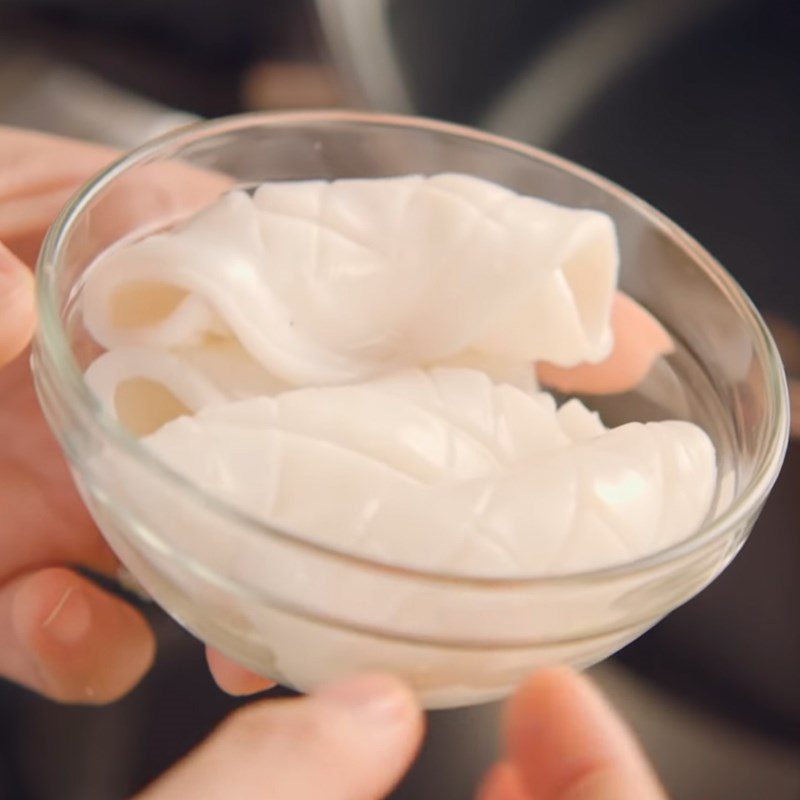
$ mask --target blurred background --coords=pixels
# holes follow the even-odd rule
[[[769,319],[791,374],[800,377],[800,9],[792,0],[226,0],[0,0],[0,124],[24,126],[128,147],[192,119],[256,109],[345,106],[427,115],[474,125],[553,150],[624,185],[669,215],[703,243],[740,281]],[[593,673],[637,730],[674,798],[800,800],[800,447],[792,443],[782,476],[747,546],[713,586]],[[198,644],[154,608],[147,609],[162,643],[158,665],[132,696],[106,709],[57,707],[13,686],[0,683],[0,798],[20,800],[105,800],[126,797],[182,755],[238,703],[213,688]],[[395,796],[399,798],[468,798],[496,747],[496,706],[432,714],[431,735],[419,762]]]

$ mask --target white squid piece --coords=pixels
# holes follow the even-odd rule
[[[84,376],[89,387],[101,402],[108,413],[130,431],[138,435],[150,433],[175,416],[195,413],[211,405],[265,395],[273,395],[288,388],[249,357],[235,340],[216,340],[209,343],[171,350],[140,346],[125,346],[112,349],[98,357],[87,369]]]
[[[312,386],[362,381],[400,368],[441,363],[480,363],[495,374],[530,374],[530,363],[541,360],[565,367],[602,361],[612,351],[613,337],[609,321],[619,265],[615,228],[609,216],[593,210],[571,209],[517,194],[494,183],[466,175],[442,174],[374,179],[266,183],[252,195],[236,190],[175,228],[120,247],[101,256],[90,272],[83,293],[83,322],[96,341],[108,349],[132,346],[168,349],[195,347],[220,339],[234,339],[265,370],[287,385]]]
[[[630,423],[608,431],[595,415],[574,399],[558,409],[551,397],[493,383],[477,370],[411,370],[355,386],[309,388],[209,407],[195,415],[175,418],[142,441],[175,470],[255,517],[326,544],[421,568],[450,570],[464,574],[516,575],[556,573],[601,568],[654,553],[693,534],[710,510],[716,483],[715,451],[706,433],[688,422]]]

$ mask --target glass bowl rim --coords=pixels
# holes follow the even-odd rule
[[[445,583],[489,589],[577,582],[600,582],[647,571],[687,556],[729,533],[755,513],[777,478],[789,440],[788,385],[775,342],[755,306],[733,277],[693,238],[655,208],[623,188],[588,169],[536,147],[462,125],[422,117],[349,110],[310,110],[295,112],[252,112],[193,123],[162,135],[122,155],[80,187],[59,214],[46,235],[36,266],[38,321],[32,360],[34,370],[53,371],[60,397],[78,418],[110,443],[216,515],[231,519],[239,529],[276,538],[291,546],[306,549],[349,564],[427,582]],[[749,326],[755,346],[754,353],[768,370],[766,414],[772,419],[772,430],[752,476],[727,509],[684,540],[635,560],[596,569],[571,572],[505,576],[476,576],[408,566],[365,556],[271,525],[210,494],[159,460],[105,411],[89,389],[68,343],[67,332],[61,320],[56,287],[62,243],[91,202],[126,171],[201,139],[251,128],[278,128],[288,125],[323,125],[327,123],[372,126],[454,136],[528,157],[589,183],[622,202],[681,247],[693,264],[707,275]]]

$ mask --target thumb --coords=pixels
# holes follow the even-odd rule
[[[533,797],[544,800],[665,800],[665,794],[633,736],[613,709],[586,678],[565,668],[551,668],[538,672],[518,691],[507,707],[506,722],[507,758],[521,786]],[[504,786],[497,776],[509,778],[496,770],[484,790],[484,798],[504,797],[494,786]]]
[[[422,717],[410,691],[395,679],[384,675],[367,675],[335,683],[306,698],[291,700],[266,700],[247,706],[231,715],[210,738],[135,800],[184,800],[189,797],[202,797],[206,800],[257,800],[268,796],[271,800],[376,800],[385,796],[405,772],[418,748],[422,733]]]
[[[34,285],[31,271],[4,246],[0,243],[0,366],[6,364],[19,354],[29,343],[35,324]]]

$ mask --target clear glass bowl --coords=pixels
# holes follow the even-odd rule
[[[38,265],[40,325],[32,362],[41,404],[64,449],[82,495],[107,540],[142,586],[165,610],[197,636],[260,673],[300,689],[363,668],[389,669],[406,678],[429,708],[489,701],[509,693],[526,672],[555,661],[585,667],[616,651],[706,586],[730,561],[745,540],[778,473],[787,443],[788,419],[785,378],[774,343],[748,298],[706,251],[662,215],[612,183],[546,152],[465,128],[426,120],[347,112],[246,115],[197,125],[161,138],[123,158],[84,187],[54,223]],[[157,228],[203,206],[232,185],[247,186],[270,180],[379,176],[446,171],[471,173],[562,204],[603,209],[617,222],[622,254],[621,286],[663,321],[678,345],[633,393],[585,401],[613,424],[632,419],[686,418],[698,422],[716,442],[720,479],[714,510],[704,527],[688,540],[635,562],[591,572],[493,579],[408,569],[326,547],[250,518],[173,474],[104,413],[83,382],[82,371],[97,351],[74,312],[84,272],[101,250],[122,238]]]

